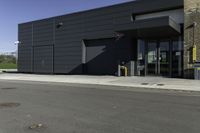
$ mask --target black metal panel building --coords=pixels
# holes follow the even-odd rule
[[[170,58],[173,50],[169,50],[169,56],[167,52],[162,55],[164,57],[169,58],[169,63],[167,67],[159,65],[163,62],[157,59],[157,63],[152,66],[150,64],[151,54],[148,55],[148,44],[145,43],[143,50],[145,54],[142,62],[140,56],[139,49],[142,44],[138,43],[144,42],[148,42],[151,40],[156,40],[156,46],[158,49],[162,49],[158,40],[163,39],[168,40],[170,44],[168,45],[170,49],[172,48],[173,38],[179,38],[179,42],[182,35],[181,26],[184,22],[178,22],[181,18],[178,13],[183,10],[183,0],[140,0],[131,2],[81,12],[69,14],[31,22],[19,24],[19,41],[18,52],[19,56],[18,63],[18,72],[41,73],[70,74],[83,74],[106,75],[115,75],[117,72],[117,66],[122,63],[127,65],[133,60],[137,65],[136,69],[144,67],[144,72],[137,70],[136,73],[153,74],[150,70],[155,68],[155,74],[159,74],[162,72],[158,69],[168,69],[170,77],[172,74],[173,59]],[[173,15],[177,13],[179,15],[175,15],[178,19],[174,19]],[[161,55],[162,51],[155,55],[156,56],[161,56]]]

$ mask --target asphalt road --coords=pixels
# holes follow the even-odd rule
[[[80,85],[64,84],[48,83],[30,82],[0,81],[0,133],[200,133],[200,93],[194,92],[186,92],[166,91],[154,90],[150,89],[128,88],[101,86]]]

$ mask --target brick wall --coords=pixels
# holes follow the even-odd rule
[[[184,77],[187,78],[193,78],[193,71],[194,73],[193,67],[192,56],[192,52],[193,44],[196,44],[197,48],[197,60],[200,61],[200,0],[184,0],[184,7],[185,17],[184,34]],[[191,27],[191,26],[195,21],[197,24],[195,28]]]

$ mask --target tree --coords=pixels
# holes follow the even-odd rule
[[[0,55],[0,63],[9,63],[16,64],[16,57],[12,55]]]

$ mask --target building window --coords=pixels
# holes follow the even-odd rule
[[[175,77],[180,77],[182,76],[183,66],[183,41],[182,41],[179,39],[175,40],[173,40],[172,43],[172,76]]]

